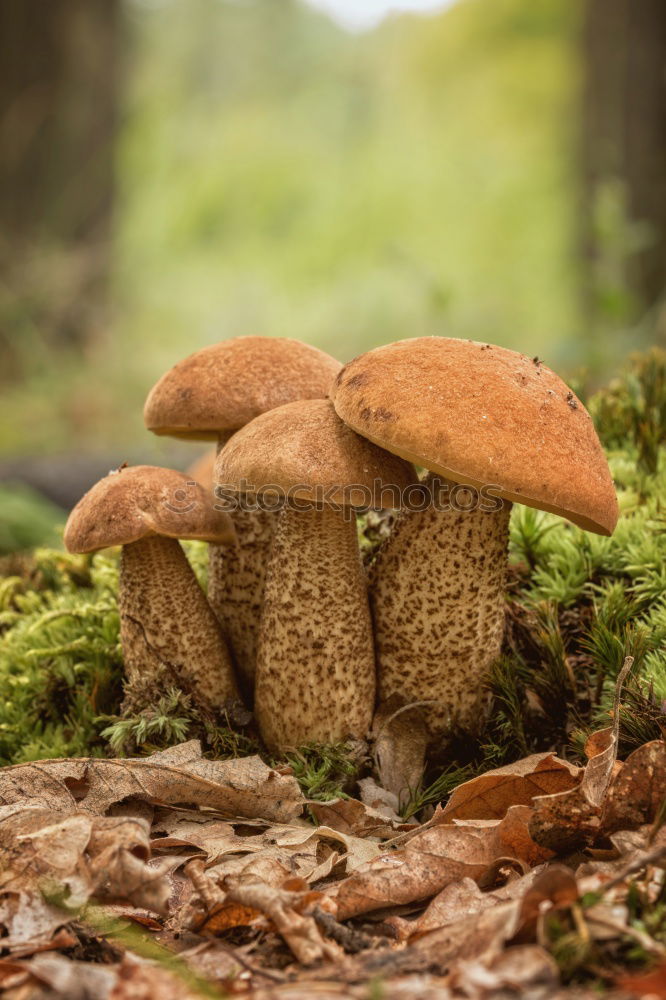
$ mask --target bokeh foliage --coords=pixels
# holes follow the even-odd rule
[[[575,0],[466,0],[437,16],[391,18],[371,34],[350,36],[320,13],[294,0],[126,0],[123,96],[117,154],[112,325],[96,331],[85,358],[42,351],[39,330],[13,320],[7,328],[20,330],[28,384],[8,384],[0,431],[0,452],[43,451],[100,446],[145,448],[145,457],[160,457],[160,445],[143,432],[140,407],[151,383],[182,355],[224,337],[250,333],[297,336],[345,360],[371,346],[408,336],[440,334],[486,340],[538,354],[555,367],[573,368],[587,360],[588,342],[581,336],[576,308],[575,235],[577,187],[576,146],[581,4]],[[32,288],[57,300],[72,268],[36,261]]]

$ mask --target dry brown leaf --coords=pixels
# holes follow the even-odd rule
[[[666,743],[661,739],[642,745],[628,757],[621,770],[614,779],[609,790],[602,817],[602,824],[605,831],[634,828],[654,821],[658,809],[666,798]]]
[[[560,982],[558,966],[550,954],[538,945],[524,945],[509,948],[495,956],[456,963],[449,978],[452,986],[466,997],[482,998],[505,993],[524,997],[532,990],[536,989],[541,997],[552,996]]]
[[[94,998],[106,999],[116,980],[117,973],[114,967],[79,961],[72,961],[58,954],[42,954],[25,961],[12,961],[11,965],[3,970],[4,963],[0,961],[0,987],[4,990],[31,982],[45,987],[51,997],[57,996],[65,1000],[90,1000]],[[7,972],[13,972],[13,978],[8,977]]]
[[[622,684],[633,664],[632,658],[628,656],[616,683],[614,721],[613,727],[595,734],[595,753],[588,761],[580,784],[571,790],[539,797],[534,800],[534,811],[529,826],[529,832],[535,842],[558,853],[565,853],[581,847],[591,845],[600,833],[603,814],[607,807],[606,802],[613,779],[616,774],[617,749],[619,732],[619,700]],[[621,781],[624,766],[616,776]]]
[[[424,830],[413,838],[403,850],[383,854],[360,868],[349,877],[329,890],[329,894],[335,900],[338,920],[390,906],[400,905],[430,898],[451,881],[465,877],[477,878],[484,874],[497,858],[494,837],[488,837],[486,830],[466,829],[455,826],[442,826]]]
[[[449,884],[432,900],[422,915],[415,920],[411,920],[398,917],[390,917],[384,922],[394,929],[400,941],[413,941],[423,934],[443,927],[496,905],[498,901],[492,893],[483,892],[472,879],[466,877]]]
[[[380,705],[375,715],[372,728],[373,756],[376,763],[380,787],[392,795],[396,803],[395,812],[408,801],[413,791],[419,787],[423,774],[428,736],[423,715],[418,706],[401,705],[399,699],[393,696]],[[366,797],[362,796],[363,801],[372,804]]]
[[[647,972],[619,977],[616,982],[619,987],[633,996],[653,1000],[664,1000],[666,996],[666,962],[662,962],[653,969]]]
[[[50,760],[14,765],[0,771],[0,805],[25,802],[28,798],[31,805],[58,811],[75,809],[99,815],[106,813],[114,803],[133,798],[153,803],[202,805],[232,816],[260,817],[278,822],[291,822],[302,810],[305,803],[294,776],[280,774],[266,765],[258,756],[222,761],[211,761],[203,758],[199,741],[193,740],[145,758],[120,760],[106,759]]]
[[[182,978],[162,966],[151,963],[140,962],[126,958],[117,969],[114,984],[106,1000],[201,1000],[202,993],[194,987],[190,987]]]
[[[608,746],[608,737],[609,729],[605,728],[591,733],[587,738],[584,747],[584,754],[588,760],[598,755],[606,750]]]
[[[380,785],[370,776],[357,781],[362,802],[375,812],[381,815],[394,824],[399,825],[403,822],[399,814],[399,810],[401,801],[395,793]]]
[[[328,890],[329,895],[335,900],[339,920],[374,910],[429,899],[453,881],[466,877],[475,880],[495,878],[500,868],[515,867],[522,874],[527,867],[542,862],[553,855],[532,842],[527,827],[530,810],[523,806],[515,806],[500,820],[474,820],[424,826],[412,835],[402,850],[383,854]]]
[[[446,806],[435,814],[432,823],[449,823],[456,819],[501,819],[510,806],[530,805],[536,796],[561,792],[574,788],[581,780],[583,770],[549,753],[532,755],[507,766],[489,771],[458,786],[453,792]]]
[[[0,835],[4,848],[5,869],[0,876],[0,891],[15,890],[24,893],[31,901],[30,908],[33,913],[43,912],[42,892],[47,885],[51,895],[56,894],[69,912],[74,912],[93,896],[100,900],[122,899],[165,915],[171,889],[162,866],[149,866],[150,850],[148,822],[125,816],[101,817],[75,811],[69,816],[28,808],[23,811],[15,804],[4,809],[4,822],[0,822]],[[67,918],[61,915],[61,924]]]
[[[419,823],[398,823],[387,818],[361,801],[354,799],[337,799],[326,802],[308,801],[308,806],[318,822],[342,833],[362,837],[373,837],[379,839],[390,839],[400,832],[418,829]]]
[[[20,949],[22,953],[36,951],[49,943],[55,931],[67,923],[69,917],[63,910],[46,902],[41,893],[31,890],[15,891],[3,891],[0,895],[0,924],[2,947],[12,952]]]
[[[552,907],[569,906],[580,897],[577,882],[572,870],[560,864],[552,864],[543,868],[526,889],[521,899],[513,931],[514,935],[524,935],[527,928],[532,933],[539,917]]]
[[[518,906],[518,901],[508,901],[494,906],[454,922],[420,937],[408,950],[419,956],[427,956],[432,971],[448,972],[452,963],[470,959],[478,960],[485,956],[495,956],[500,952],[504,944],[512,935],[513,925]]]
[[[323,938],[312,916],[298,912],[302,903],[303,893],[274,888],[258,880],[244,880],[240,878],[229,877],[223,882],[227,901],[239,904],[243,907],[258,910],[270,919],[299,962],[306,966],[325,959],[339,958],[342,950],[332,942]]]
[[[315,827],[304,821],[289,825],[242,821],[242,823],[224,822],[183,811],[170,816],[161,809],[155,824],[156,829],[167,834],[152,840],[153,849],[160,852],[190,845],[204,852],[209,875],[220,878],[230,874],[255,874],[271,884],[279,885],[288,877],[294,875],[312,882],[328,877],[335,866],[339,875],[351,872],[380,852],[377,842],[345,834],[326,826]],[[275,879],[269,874],[272,869],[278,875]],[[236,833],[236,827],[242,830],[242,834]]]

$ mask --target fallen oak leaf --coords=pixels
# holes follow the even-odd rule
[[[20,891],[0,892],[0,938],[3,948],[12,953],[31,954],[49,947],[55,934],[68,923],[72,916],[60,908],[46,901],[39,890],[27,890]]]
[[[430,899],[451,882],[467,877],[477,881],[495,878],[499,868],[516,865],[522,873],[525,867],[541,862],[552,856],[551,852],[541,848],[533,842],[528,833],[529,808],[514,805],[501,820],[474,820],[432,825],[427,823],[411,837],[402,849],[384,854],[360,868],[346,879],[326,891],[337,905],[337,917],[341,920],[377,909]]]
[[[666,743],[662,740],[655,740],[643,745],[631,753],[612,782],[604,806],[602,817],[602,826],[605,832],[613,832],[620,829],[630,829],[654,822],[660,807],[666,798]]]
[[[279,822],[289,822],[299,815],[305,803],[296,779],[268,767],[258,756],[221,761],[203,759],[199,741],[193,740],[145,758],[50,760],[10,766],[0,771],[0,805],[16,803],[29,798],[32,804],[55,810],[75,809],[101,815],[117,802],[132,798],[159,804],[191,804],[202,805],[232,816],[258,816]]]
[[[549,753],[543,753],[529,756],[506,766],[488,771],[458,786],[452,793],[445,807],[437,811],[430,823],[449,823],[456,819],[502,819],[510,806],[530,805],[536,796],[567,791],[580,783],[583,770]]]
[[[451,987],[465,996],[528,995],[534,989],[538,996],[553,995],[560,982],[559,968],[551,955],[538,944],[511,947],[496,955],[489,955],[480,960],[466,960],[456,963],[448,978]]]
[[[147,821],[126,816],[101,817],[79,812],[66,815],[28,808],[23,811],[14,805],[4,809],[4,822],[0,822],[0,836],[4,849],[4,869],[0,875],[0,888],[46,894],[68,910],[73,911],[84,905],[93,895],[99,899],[128,900],[162,915],[167,914],[167,903],[171,890],[161,866],[150,867],[149,827]]]
[[[482,891],[474,880],[467,876],[448,884],[434,897],[425,910],[417,919],[406,919],[398,916],[388,917],[385,923],[394,929],[399,941],[413,941],[424,934],[455,922],[468,916],[472,916],[497,904],[497,900],[492,893]]]
[[[342,833],[363,838],[372,837],[379,839],[390,839],[397,833],[419,829],[419,824],[414,822],[398,822],[389,819],[363,802],[356,799],[336,799],[326,802],[308,801],[307,806],[318,822]]]
[[[47,988],[49,996],[54,997],[60,996],[69,1000],[88,1000],[92,997],[108,997],[117,979],[116,969],[112,967],[80,961],[73,961],[61,955],[55,954],[40,954],[28,960],[12,962],[17,986],[21,981],[27,985],[31,981]],[[9,989],[13,983],[0,977],[0,983],[3,990]],[[20,978],[16,975],[20,970],[23,974]],[[0,973],[2,973],[2,962],[0,962]],[[40,990],[39,996],[45,996]]]
[[[596,733],[596,753],[587,761],[580,785],[570,790],[535,798],[533,804],[534,810],[529,826],[529,834],[535,842],[558,853],[562,853],[592,844],[600,833],[602,813],[615,772],[620,724],[620,698],[623,684],[634,663],[633,657],[627,656],[617,678],[614,697],[613,725],[610,729]]]

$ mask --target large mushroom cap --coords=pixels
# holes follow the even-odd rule
[[[236,430],[266,411],[297,399],[326,397],[341,366],[339,362],[319,349],[292,339],[251,336],[231,339],[200,350],[179,362],[160,379],[150,392],[144,407],[144,418],[147,428],[157,434],[196,439],[216,439],[219,432]]]
[[[72,552],[85,553],[116,545],[125,545],[151,535],[159,535],[176,539],[197,539],[220,544],[233,542],[236,536],[229,515],[215,509],[212,497],[203,487],[181,472],[153,466],[132,466],[110,473],[87,492],[72,510],[65,529],[64,539],[67,549]]]
[[[388,450],[457,482],[478,487],[495,485],[503,498],[558,514],[588,530],[607,535],[613,532],[618,516],[617,501],[607,462],[588,412],[563,381],[540,361],[500,347],[471,341],[434,337],[406,340],[380,347],[352,360],[340,371],[331,394],[338,415],[355,431]]]
[[[401,492],[417,480],[412,466],[356,434],[338,418],[329,399],[295,401],[264,413],[235,434],[218,455],[215,469],[216,481],[228,488],[251,493],[271,492],[277,489],[296,498],[333,504],[381,507],[400,506]]]

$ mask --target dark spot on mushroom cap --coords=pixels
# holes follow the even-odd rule
[[[348,379],[346,383],[347,387],[358,388],[367,383],[368,377],[366,373],[360,372],[359,374],[353,375]]]
[[[566,398],[567,402],[571,409],[578,409],[578,404],[573,392],[569,391]]]

